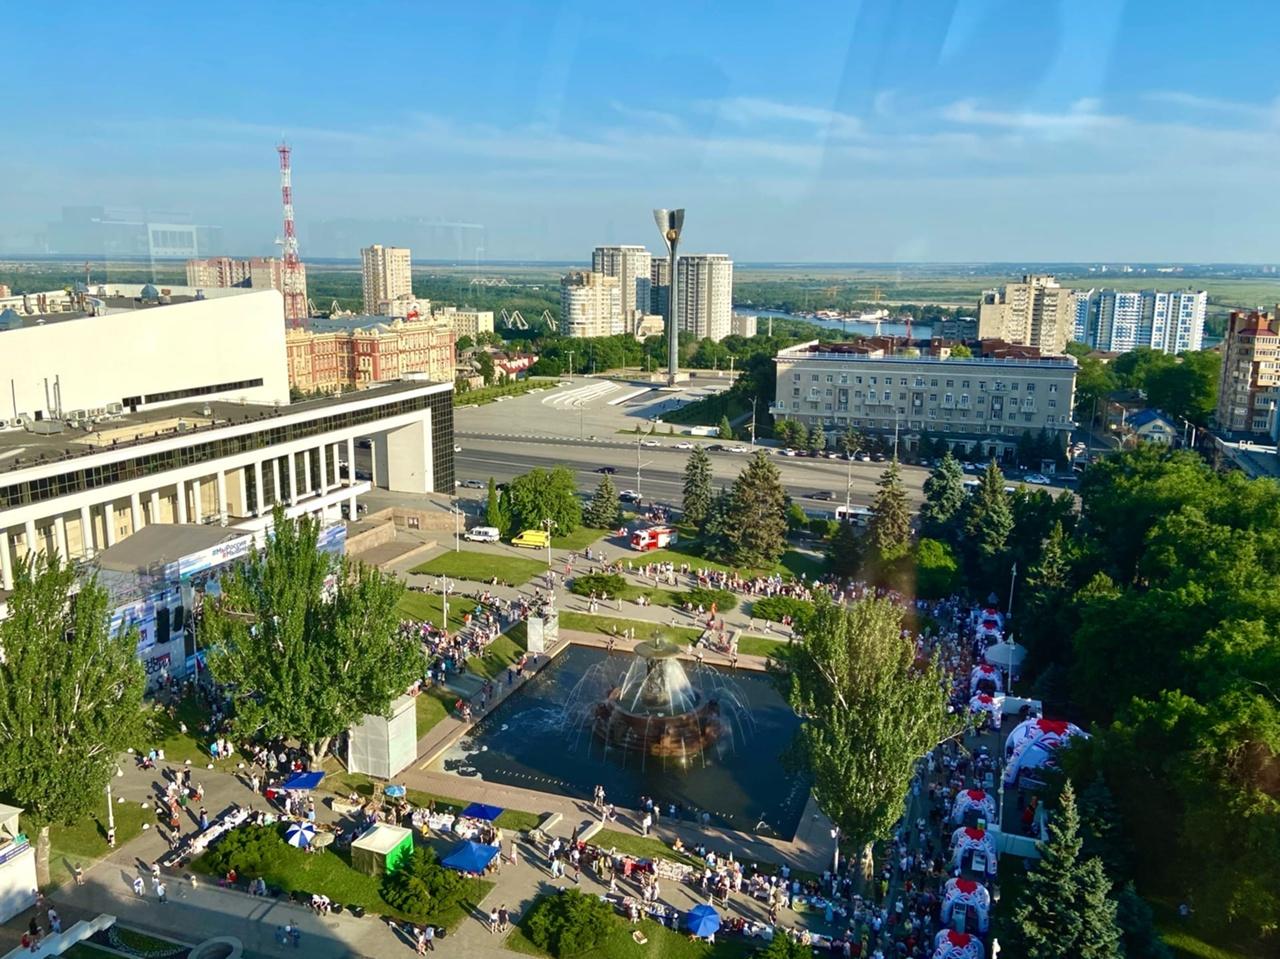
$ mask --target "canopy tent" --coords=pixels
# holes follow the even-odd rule
[[[990,894],[984,885],[976,881],[960,878],[951,878],[945,884],[941,913],[942,923],[950,925],[956,912],[967,910],[973,915],[978,933],[985,933],[989,930],[991,898]]]
[[[703,904],[695,907],[686,914],[686,927],[692,935],[704,938],[710,936],[721,927],[721,918],[714,908],[709,905]]]
[[[957,824],[963,824],[969,812],[975,811],[979,817],[989,823],[994,821],[996,816],[996,805],[995,798],[980,788],[960,791],[954,802],[952,810],[952,821]]]
[[[281,789],[293,791],[310,791],[315,789],[325,777],[325,772],[300,772],[293,775],[282,784]]]
[[[293,822],[286,830],[285,836],[287,844],[300,848],[306,848],[310,846],[316,835],[315,826],[308,822]]]
[[[1057,755],[1059,749],[1072,737],[1045,737],[1025,743],[1017,749],[1006,765],[1003,780],[1005,786],[1026,787],[1043,784],[1043,777],[1034,776],[1035,770],[1048,769],[1056,769],[1058,764]],[[1086,734],[1077,730],[1079,736],[1088,738]]]
[[[377,823],[367,830],[351,844],[351,865],[364,874],[374,876],[391,873],[413,852],[413,834],[411,830],[388,823]]]
[[[1028,743],[1043,740],[1062,740],[1074,735],[1085,735],[1080,728],[1065,720],[1053,720],[1042,718],[1032,718],[1019,723],[1006,738],[1005,749],[1006,760],[1010,760],[1018,750]]]
[[[403,798],[406,794],[406,788],[402,785],[393,784],[385,787],[383,791],[385,796],[392,798]]]
[[[1005,639],[987,648],[983,653],[983,657],[987,663],[1005,670],[1016,669],[1025,660],[1027,650],[1023,646],[1013,641],[1010,636]]]
[[[983,692],[994,693],[1003,691],[1003,675],[997,667],[987,664],[979,664],[971,669],[970,680],[970,694],[974,696],[981,688]]]
[[[986,715],[992,728],[996,730],[1000,729],[1003,712],[1004,696],[993,696],[983,693],[972,697],[969,704],[970,713]]]
[[[942,930],[935,937],[933,959],[985,959],[985,950],[983,944],[977,937],[970,934],[951,930]]]
[[[952,866],[965,868],[991,876],[995,876],[997,852],[994,839],[987,830],[970,827],[959,827],[953,833],[951,842],[952,848]]]
[[[482,873],[499,853],[499,847],[481,844],[468,840],[461,843],[450,852],[446,857],[441,860],[441,866],[465,873]]]
[[[489,805],[481,803],[472,803],[462,810],[461,817],[491,822],[496,820],[500,816],[504,810],[499,807]]]

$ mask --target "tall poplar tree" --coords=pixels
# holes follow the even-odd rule
[[[18,563],[13,593],[7,599],[9,616],[0,622],[0,797],[20,807],[36,831],[37,881],[42,886],[49,884],[50,825],[72,823],[106,802],[105,789],[115,771],[116,757],[133,743],[142,726],[141,699],[145,684],[144,672],[136,657],[137,630],[110,633],[108,593],[94,578],[82,583],[76,593],[74,568],[42,553],[33,560]]]
[[[683,500],[683,516],[686,521],[700,528],[706,519],[713,498],[712,487],[712,474],[710,458],[703,445],[697,445],[691,453],[684,469]]]

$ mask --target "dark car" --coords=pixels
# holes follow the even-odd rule
[[[719,452],[725,450],[725,446],[722,444],[711,444],[706,447],[706,451],[713,452]]]
[[[617,472],[616,467],[610,466],[600,466],[594,471],[603,474],[614,474]]]
[[[807,498],[814,500],[827,501],[832,501],[834,498],[834,493],[829,490],[820,490],[809,494]]]

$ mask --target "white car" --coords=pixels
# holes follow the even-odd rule
[[[626,503],[638,502],[641,498],[639,492],[629,489],[619,492],[619,500]]]
[[[695,444],[689,441],[681,441],[675,445],[675,449],[680,450],[694,450]]]
[[[659,441],[652,439],[643,440],[641,445],[647,447],[658,447],[662,445]]]
[[[728,448],[728,451],[732,453],[746,453],[750,451],[748,447],[740,445],[736,445]]]
[[[1037,485],[1051,485],[1050,479],[1044,475],[1039,473],[1030,473],[1023,478],[1026,483]]]
[[[495,543],[499,541],[500,537],[500,533],[497,528],[484,526],[479,526],[468,529],[464,535],[465,539],[472,542]]]
[[[791,457],[795,457],[797,454],[797,450],[790,448],[787,448],[780,450],[780,455]]]

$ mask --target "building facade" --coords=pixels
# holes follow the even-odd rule
[[[696,339],[708,338],[718,342],[731,332],[733,263],[726,254],[692,254],[680,256],[677,261],[678,281],[676,325],[681,334],[688,334]]]
[[[1227,330],[1222,344],[1223,358],[1215,420],[1218,429],[1231,433],[1243,433],[1269,436],[1274,431],[1280,390],[1280,307],[1275,314],[1259,311],[1236,311],[1231,313]]]
[[[412,299],[411,262],[410,249],[401,247],[387,247],[376,244],[361,250],[363,307],[365,313],[371,315],[386,314],[396,300]]]
[[[456,337],[453,325],[446,321],[433,319],[414,320],[360,317],[320,325],[322,329],[289,330],[286,336],[287,363],[290,387],[303,392],[360,389],[401,379],[410,374],[419,374],[431,382],[451,382],[454,370]]]
[[[573,337],[592,337],[613,335],[625,332],[621,284],[618,278],[597,272],[574,271],[561,278],[561,293],[560,333]]]
[[[978,339],[998,339],[1013,344],[1036,347],[1042,354],[1063,354],[1075,327],[1075,308],[1072,291],[1059,285],[1054,276],[1025,274],[1021,283],[1009,283],[1002,289],[984,291],[979,304]]]
[[[282,261],[277,258],[256,257],[242,260],[224,256],[205,259],[191,259],[186,262],[187,287],[204,290],[245,287],[255,289],[273,289],[284,293],[284,270]],[[299,263],[299,274],[303,292],[302,305],[306,302],[306,281],[305,264]],[[306,320],[305,308],[297,317],[288,315],[288,300],[285,304],[286,320]]]
[[[448,323],[452,326],[456,339],[467,335],[473,339],[482,333],[494,333],[494,312],[455,308],[449,306],[432,312],[433,319]]]
[[[650,276],[650,298],[648,312],[666,318],[668,311],[670,292],[670,264],[668,259],[660,256],[651,259]]]
[[[652,257],[646,247],[638,245],[620,245],[616,246],[597,246],[593,252],[592,271],[616,278],[620,281],[623,316],[630,320],[638,313],[646,313],[650,310]]]
[[[1100,350],[1120,353],[1143,347],[1170,354],[1201,350],[1203,343],[1203,333],[1207,304],[1207,293],[1203,291],[1121,291],[1104,289],[1093,293],[1088,302],[1084,342]]]
[[[882,336],[861,341],[831,344],[814,341],[787,348],[776,354],[776,395],[770,410],[774,415],[840,432],[850,428],[887,434],[897,431],[909,445],[925,431],[998,456],[1011,455],[1024,432],[1070,436],[1077,364],[1071,356],[1041,356],[1034,350],[990,340],[971,343],[972,358],[951,358],[949,347],[939,341],[914,343]]]
[[[758,331],[758,317],[754,315],[733,313],[730,322],[730,335],[734,335],[749,338],[756,336]]]

